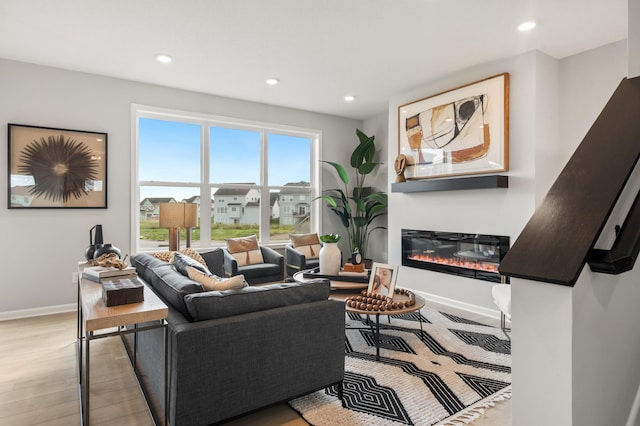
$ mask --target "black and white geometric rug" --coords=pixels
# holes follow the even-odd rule
[[[344,406],[337,396],[337,388],[328,388],[289,402],[290,406],[297,411],[312,425],[460,425],[469,423],[497,402],[511,397],[511,350],[510,343],[499,328],[487,326],[462,318],[423,307],[421,312],[391,317],[390,324],[385,315],[380,318],[380,360],[376,362],[373,335],[371,329],[347,330],[344,390]],[[362,317],[347,313],[347,327],[363,327]],[[420,328],[419,314],[422,320],[422,332]]]

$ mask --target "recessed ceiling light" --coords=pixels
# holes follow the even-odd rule
[[[278,84],[280,80],[277,78],[270,77],[272,78],[266,78],[266,83],[269,85],[276,85]]]
[[[172,57],[168,55],[164,54],[160,54],[156,55],[156,57],[157,60],[162,63],[168,63],[172,62]]]
[[[355,96],[351,95],[346,95],[345,97],[344,95],[344,100],[348,102],[353,102],[355,100]]]
[[[160,54],[156,55],[156,58],[159,62],[167,64],[171,62],[172,62],[172,60],[171,56],[164,54]]]
[[[522,23],[518,26],[518,30],[523,32],[526,31],[532,30],[536,26],[536,22],[532,21],[527,21]]]

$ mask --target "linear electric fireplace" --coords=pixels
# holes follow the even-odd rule
[[[509,249],[510,241],[509,236],[469,234],[446,232],[415,230],[402,229],[402,265],[488,281],[495,282],[501,282],[501,276],[498,270],[501,260]]]

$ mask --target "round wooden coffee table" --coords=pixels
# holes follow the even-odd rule
[[[425,299],[419,295],[414,293],[415,299],[415,304],[411,306],[398,309],[379,311],[372,311],[355,308],[345,305],[345,311],[348,312],[367,316],[363,322],[369,326],[365,329],[371,329],[374,334],[374,339],[376,347],[376,360],[379,360],[380,354],[380,317],[385,316],[406,314],[418,311],[425,306]],[[359,283],[343,281],[330,280],[331,290],[330,299],[340,300],[344,301],[349,297],[360,295],[362,290],[368,289],[368,283]],[[311,279],[303,276],[305,271],[301,271],[294,274],[293,277],[296,282],[303,282]],[[393,301],[400,302],[405,302],[409,300],[408,296],[404,294],[394,293],[393,297]],[[368,316],[375,315],[375,323],[374,325]],[[422,317],[419,315],[420,327],[422,332]]]

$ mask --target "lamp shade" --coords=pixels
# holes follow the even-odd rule
[[[178,228],[193,227],[197,226],[197,205],[193,203],[160,203],[159,218],[159,226],[163,228]]]

